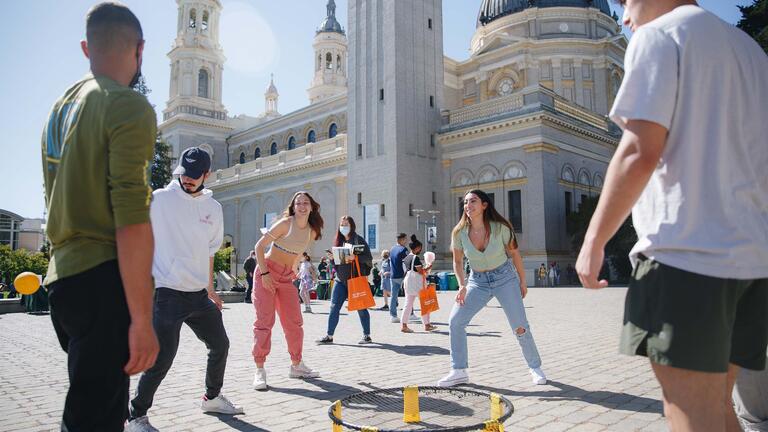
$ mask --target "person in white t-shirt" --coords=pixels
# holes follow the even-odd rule
[[[155,284],[153,323],[160,345],[160,350],[155,364],[143,374],[139,380],[135,397],[131,400],[129,422],[125,428],[126,432],[152,432],[157,430],[149,422],[147,412],[152,405],[155,393],[169,370],[177,352],[182,324],[187,324],[208,349],[208,357],[205,384],[206,389],[201,402],[202,411],[224,414],[243,414],[243,409],[231,402],[221,393],[230,343],[221,317],[222,301],[213,288],[213,257],[223,241],[223,226],[222,207],[212,196],[212,192],[203,186],[210,175],[210,157],[206,151],[193,147],[184,151],[174,174],[180,176],[164,188],[154,191],[150,211],[150,216],[155,242],[152,272]]]
[[[606,243],[631,212],[639,240],[630,253],[634,269],[627,295],[620,352],[647,356],[663,390],[666,417],[672,430],[739,430],[730,395],[738,368],[764,370],[768,340],[768,123],[765,110],[768,99],[768,57],[749,36],[688,0],[625,0],[624,24],[634,30],[625,57],[625,75],[609,117],[625,131],[608,169],[601,197],[587,232],[576,264],[580,279],[586,288],[603,288],[608,282],[598,279]]]

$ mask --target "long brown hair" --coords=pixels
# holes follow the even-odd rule
[[[481,190],[477,189],[473,189],[465,193],[464,197],[470,194],[474,194],[480,199],[481,203],[487,203],[487,207],[483,212],[483,223],[486,230],[486,240],[490,235],[490,222],[497,222],[509,228],[510,232],[510,245],[516,249],[518,245],[512,224],[496,210],[488,194]],[[452,231],[452,236],[456,237],[461,230],[470,225],[470,220],[463,208],[464,205],[462,200],[462,217]]]
[[[356,224],[353,218],[348,215],[344,215],[339,220],[339,227],[342,222],[346,220],[350,226],[350,235],[349,233],[350,239],[356,232]],[[334,244],[337,248],[343,246],[346,241],[345,235],[342,235],[337,225],[337,231],[335,240]]]
[[[315,235],[315,240],[321,239],[324,222],[320,214],[320,206],[307,191],[299,191],[295,193],[288,206],[281,215],[283,218],[295,215],[295,200],[301,195],[307,196],[311,204],[311,210],[309,215],[308,222]]]

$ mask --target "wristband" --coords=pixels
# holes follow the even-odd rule
[[[270,274],[270,271],[266,271],[268,272],[260,273],[261,276],[264,276]]]

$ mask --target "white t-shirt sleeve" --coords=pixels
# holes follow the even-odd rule
[[[215,220],[212,229],[212,235],[209,244],[209,256],[213,257],[220,248],[223,242],[223,214],[221,206],[217,206],[213,214],[215,215]]]
[[[655,28],[641,28],[631,38],[625,57],[625,76],[616,97],[609,117],[624,130],[628,120],[642,120],[654,122],[669,130],[676,104],[679,74],[679,56],[677,44],[665,33]]]

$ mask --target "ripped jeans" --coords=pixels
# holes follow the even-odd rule
[[[466,369],[468,365],[467,338],[466,328],[474,316],[494,297],[498,300],[517,339],[529,368],[537,368],[541,366],[541,360],[526,317],[523,301],[520,290],[520,283],[518,275],[511,262],[507,261],[496,269],[483,272],[472,271],[469,277],[464,305],[454,304],[449,320],[451,365],[453,369]]]

